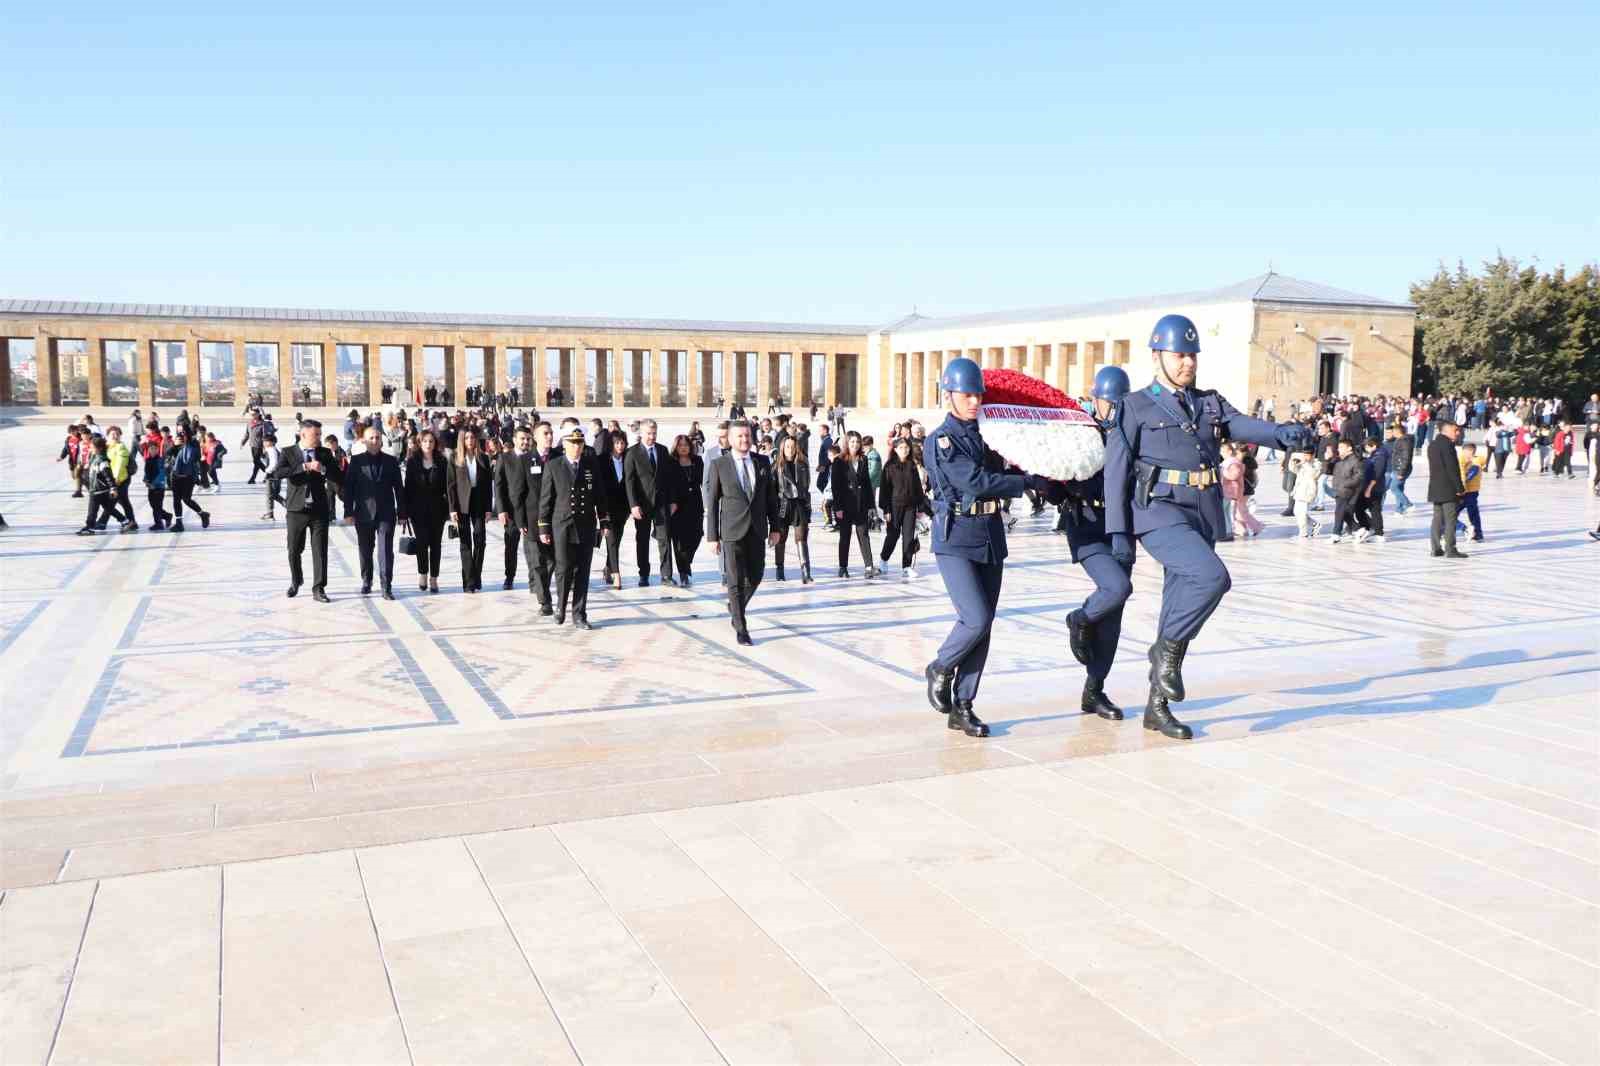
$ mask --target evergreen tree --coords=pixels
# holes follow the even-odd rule
[[[1418,306],[1419,349],[1424,366],[1414,375],[1418,381],[1435,380],[1440,391],[1480,396],[1487,387],[1499,396],[1560,396],[1575,408],[1600,385],[1600,273],[1591,263],[1569,277],[1562,267],[1548,274],[1501,255],[1475,276],[1460,263],[1452,273],[1442,266],[1430,280],[1412,285],[1411,298]]]

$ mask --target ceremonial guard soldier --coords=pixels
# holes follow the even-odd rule
[[[948,727],[976,737],[987,736],[990,730],[972,711],[989,649],[1007,552],[1002,500],[1023,496],[1024,490],[1048,491],[1049,483],[1044,477],[1005,471],[1001,457],[984,445],[977,419],[985,389],[981,367],[969,358],[957,358],[945,367],[939,385],[948,398],[949,413],[940,426],[928,435],[923,452],[934,510],[932,551],[957,613],[957,623],[925,670],[928,698],[935,710],[948,715]]]
[[[1143,725],[1173,738],[1189,739],[1193,732],[1172,715],[1169,704],[1186,698],[1181,671],[1186,650],[1230,587],[1230,577],[1213,546],[1225,527],[1218,475],[1221,443],[1225,438],[1289,451],[1309,448],[1309,435],[1303,427],[1246,417],[1215,391],[1194,389],[1200,347],[1197,328],[1189,318],[1173,314],[1160,319],[1150,337],[1156,379],[1146,388],[1129,394],[1121,405],[1114,431],[1108,434],[1104,476],[1106,533],[1132,535],[1164,566],[1165,575],[1157,641],[1150,647],[1150,688]]]
[[[1083,567],[1096,586],[1082,606],[1067,616],[1071,652],[1088,670],[1081,699],[1081,710],[1109,720],[1122,720],[1124,712],[1104,694],[1104,685],[1119,644],[1124,606],[1132,591],[1131,574],[1135,557],[1132,537],[1127,533],[1107,533],[1105,478],[1104,470],[1082,480],[1054,483],[1048,499],[1060,505],[1057,529],[1067,536],[1073,562]],[[1130,379],[1120,366],[1104,366],[1097,373],[1092,386],[1095,414],[1103,437],[1114,423],[1117,407],[1130,390]]]

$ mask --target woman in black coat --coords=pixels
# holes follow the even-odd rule
[[[445,525],[449,517],[450,507],[447,497],[448,465],[439,447],[437,438],[432,430],[424,430],[417,438],[417,452],[406,460],[404,474],[405,519],[409,521],[416,541],[420,590],[437,592],[441,545]]]
[[[791,528],[801,556],[801,579],[803,584],[812,584],[808,539],[808,531],[811,512],[810,493],[810,472],[804,451],[794,436],[784,436],[773,466],[780,519],[774,530],[779,538],[775,548],[776,581],[785,581],[785,559],[787,542]]]
[[[880,573],[873,561],[870,539],[869,524],[874,508],[873,490],[859,432],[852,431],[847,434],[841,456],[833,461],[829,478],[832,488],[834,516],[838,524],[839,542],[839,577],[848,579],[848,560],[851,532],[853,528],[866,569],[865,576],[870,579]]]
[[[610,454],[602,453],[598,459],[601,475],[602,510],[610,520],[604,531],[606,547],[605,580],[614,588],[621,589],[620,548],[624,528],[631,516],[623,472],[625,455],[629,445],[626,433],[620,429],[605,432],[603,443],[608,445]]]
[[[886,522],[886,535],[880,554],[881,561],[887,563],[898,538],[901,548],[901,564],[905,577],[915,577],[914,558],[920,547],[916,532],[918,515],[927,502],[920,470],[914,459],[910,439],[902,436],[896,443],[889,461],[883,469],[878,502]]]
[[[678,435],[673,442],[672,458],[678,465],[679,476],[673,484],[673,501],[678,509],[670,516],[669,529],[675,562],[680,580],[686,586],[692,585],[692,562],[704,535],[704,505],[702,493],[704,474],[704,460],[694,452],[694,443],[688,435]]]
[[[449,468],[448,494],[452,520],[459,529],[463,587],[465,592],[474,593],[481,589],[481,577],[484,558],[487,517],[491,507],[493,487],[493,471],[490,461],[483,452],[475,429],[463,429],[458,437],[455,461]]]

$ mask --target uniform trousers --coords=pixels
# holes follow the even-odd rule
[[[372,585],[374,555],[376,551],[380,588],[387,590],[392,585],[394,565],[394,541],[395,521],[391,520],[368,523],[358,520],[356,525],[362,582],[364,586]]]
[[[555,541],[553,551],[556,576],[557,614],[565,615],[570,601],[573,618],[586,618],[587,599],[591,567],[595,546],[593,536],[585,540],[574,532],[569,538]]]
[[[327,571],[329,526],[330,520],[327,515],[304,511],[286,511],[288,559],[291,575],[291,585],[298,587],[304,583],[302,556],[309,535],[312,556],[313,576],[312,587],[315,592],[325,590]]]
[[[957,623],[939,649],[935,660],[941,669],[956,671],[954,695],[957,700],[975,701],[989,651],[992,628],[1002,585],[1004,562],[982,563],[952,555],[938,553],[935,557],[942,579],[957,611]]]
[[[1139,537],[1140,544],[1164,566],[1164,583],[1158,637],[1165,640],[1186,641],[1194,638],[1215,610],[1231,586],[1231,577],[1210,543],[1194,525],[1180,524],[1153,529]]]
[[[1123,565],[1106,551],[1082,557],[1078,562],[1094,582],[1095,588],[1083,605],[1084,616],[1092,625],[1092,640],[1090,662],[1086,670],[1091,679],[1102,682],[1109,674],[1119,642],[1125,603],[1132,594],[1131,568]]]

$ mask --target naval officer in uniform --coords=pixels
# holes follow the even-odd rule
[[[596,460],[587,453],[582,430],[574,426],[563,438],[564,456],[552,459],[545,467],[540,480],[536,519],[540,542],[553,548],[556,582],[555,625],[564,624],[570,596],[575,629],[593,630],[587,618],[587,600],[590,570],[599,529],[609,526],[610,520],[603,507]]]
[[[1165,575],[1157,641],[1150,647],[1150,689],[1143,726],[1177,739],[1189,739],[1193,732],[1171,714],[1170,703],[1185,699],[1181,668],[1187,648],[1231,586],[1229,574],[1213,547],[1225,530],[1218,474],[1221,440],[1236,440],[1287,451],[1309,448],[1309,435],[1303,427],[1245,417],[1214,390],[1195,389],[1200,343],[1194,322],[1174,313],[1159,320],[1150,338],[1155,376],[1149,387],[1129,394],[1122,403],[1114,430],[1108,434],[1105,470],[1106,533],[1131,535],[1164,566]]]
[[[1053,483],[1048,499],[1059,506],[1058,530],[1067,536],[1073,562],[1081,566],[1096,586],[1081,607],[1067,615],[1070,648],[1075,658],[1086,667],[1087,674],[1081,699],[1081,710],[1109,720],[1122,720],[1124,712],[1105,695],[1104,682],[1112,666],[1119,643],[1124,606],[1132,592],[1131,573],[1136,556],[1130,534],[1107,532],[1104,470],[1086,479]],[[1092,391],[1096,419],[1103,437],[1114,424],[1117,408],[1130,390],[1130,379],[1120,366],[1104,366],[1095,374]]]
[[[974,737],[988,736],[990,730],[972,711],[989,649],[1007,551],[1002,502],[1030,489],[1044,494],[1050,487],[1046,478],[1005,471],[1001,457],[984,445],[977,420],[984,390],[982,370],[972,359],[957,358],[945,367],[939,383],[950,407],[946,418],[926,439],[923,452],[934,510],[932,551],[957,613],[957,623],[925,671],[929,700],[935,710],[948,715],[948,727]]]

